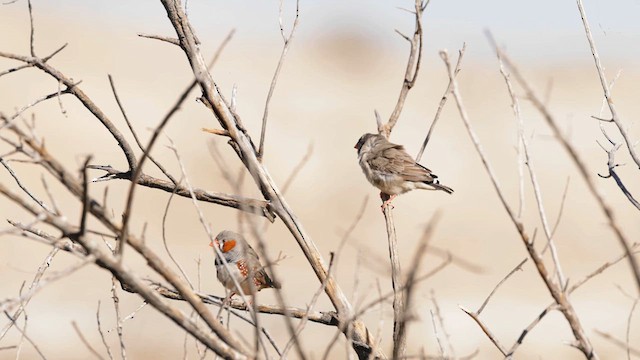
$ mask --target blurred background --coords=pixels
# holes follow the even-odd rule
[[[334,275],[356,308],[366,303],[391,290],[386,233],[377,192],[362,175],[353,146],[362,133],[375,131],[374,108],[386,119],[397,102],[410,45],[393,31],[412,34],[415,18],[397,7],[413,8],[411,1],[301,1],[300,21],[271,102],[264,163],[281,187],[310,148],[311,155],[285,196],[327,260],[356,218],[364,200],[369,198],[362,218],[339,255]],[[437,51],[447,48],[453,57],[465,41],[468,47],[458,79],[467,111],[513,208],[518,207],[517,130],[504,80],[484,31],[490,30],[548,104],[593,174],[606,172],[607,155],[596,142],[606,142],[593,115],[602,115],[602,91],[575,2],[435,1],[428,5],[424,15],[424,51],[421,72],[390,139],[417,154],[449,79]],[[452,194],[416,191],[396,198],[394,213],[402,263],[407,271],[424,228],[437,210],[442,213],[419,275],[432,270],[451,253],[457,260],[416,288],[407,355],[440,354],[432,320],[436,300],[446,328],[436,331],[444,342],[446,332],[457,357],[478,352],[477,359],[493,359],[501,356],[478,327],[458,306],[476,310],[496,284],[528,254],[500,202],[459,118],[453,99],[449,100],[421,162],[456,192]],[[111,92],[106,74],[111,74],[128,115],[143,143],[193,77],[183,52],[169,44],[136,36],[141,33],[175,36],[159,1],[33,1],[36,53],[43,57],[67,42],[69,46],[49,62],[75,80],[133,142]],[[258,140],[265,99],[282,48],[277,1],[188,1],[188,13],[208,59],[232,28],[236,33],[211,73],[226,98],[237,85],[237,109],[253,138]],[[556,222],[567,182],[566,200],[555,238],[563,268],[571,284],[623,252],[573,164],[536,111],[522,98],[523,116],[546,211],[552,225]],[[91,344],[106,356],[97,331],[96,312],[99,301],[102,325],[114,353],[118,347],[109,273],[92,265],[42,289],[27,307],[27,333],[50,359],[85,359],[90,355],[70,324],[75,320]],[[585,7],[609,80],[619,74],[612,95],[633,139],[639,139],[637,90],[640,49],[640,2],[628,0],[612,2],[585,0]],[[201,132],[202,127],[220,127],[207,109],[197,101],[197,90],[173,119],[153,154],[179,178],[179,163],[166,145],[174,141],[194,187],[232,194],[235,186],[224,181],[223,170],[238,175],[243,168],[224,139]],[[38,105],[24,115],[35,114],[38,134],[45,139],[48,150],[71,170],[80,169],[85,156],[93,154],[93,163],[126,169],[125,159],[109,133],[74,98],[62,97],[63,115],[56,99]],[[625,259],[574,292],[570,298],[598,354],[604,359],[622,358],[626,352],[597,333],[602,331],[624,341],[629,316],[637,291]],[[528,262],[496,292],[481,317],[503,345],[509,348],[524,329],[552,300],[534,267]],[[209,242],[190,199],[174,198],[169,210],[166,229],[169,249],[204,293],[225,294],[216,279]],[[133,359],[183,357],[184,333],[153,309],[145,306],[123,325],[128,356]],[[277,221],[265,230],[271,256],[287,255],[276,267],[288,305],[305,308],[320,285],[289,232]],[[33,241],[5,234],[0,240],[0,299],[16,297],[24,281],[28,284],[51,248]],[[573,338],[564,318],[554,311],[529,334],[515,356],[520,359],[581,359],[581,353],[567,345]],[[39,97],[57,90],[57,82],[38,70],[28,69],[0,77],[0,111],[9,115]],[[162,242],[162,216],[170,194],[140,187],[136,194],[131,231],[139,235],[146,223],[146,243],[168,260]],[[25,55],[29,54],[29,19],[26,0],[0,6],[0,51]],[[638,214],[611,179],[595,178],[628,238],[636,242],[640,237]],[[336,329],[310,323],[302,333],[302,343],[314,359],[321,358]],[[203,203],[201,207],[215,234],[222,229],[242,230],[237,210]],[[108,204],[117,220],[126,202],[127,181],[92,183],[91,194],[99,199],[108,186]],[[374,333],[379,328],[385,352],[391,353],[392,305],[385,302],[382,314],[377,308],[362,318]],[[523,220],[529,233],[538,232],[537,245],[543,247],[544,238],[527,170]],[[625,149],[618,152],[619,174],[632,193],[640,197],[639,174]],[[44,171],[31,164],[11,163],[25,185],[46,200],[40,177]],[[49,185],[65,215],[72,220],[79,216],[80,204],[50,178]],[[283,348],[289,338],[282,317],[263,315],[260,320]],[[0,217],[27,223],[33,219],[4,198],[0,200]],[[128,316],[142,304],[138,296],[120,291],[121,313]],[[159,279],[131,250],[125,259],[138,275]],[[60,254],[53,260],[49,276],[79,262],[72,255]],[[632,318],[629,336],[631,345],[640,344],[640,314]],[[287,0],[282,16],[287,34],[294,19],[295,3]],[[237,319],[232,319],[231,329],[249,342],[254,333]],[[348,346],[342,336],[328,358],[346,358]],[[261,197],[248,176],[241,187],[243,196]],[[18,344],[20,335],[14,328],[0,343],[0,348]],[[264,290],[257,302],[276,304],[272,290]],[[222,170],[212,158],[212,146],[222,154],[226,164]],[[37,358],[34,348],[24,343],[21,358]],[[0,171],[1,182],[20,191],[6,171]],[[198,358],[193,339],[188,340],[188,358]],[[322,295],[316,310],[334,310]],[[0,359],[16,358],[14,349],[0,351]],[[0,72],[18,63],[0,58]],[[145,172],[162,177],[150,163]],[[617,129],[607,127],[610,135],[619,140]]]

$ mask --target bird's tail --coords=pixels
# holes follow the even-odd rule
[[[432,184],[436,189],[445,191],[446,192],[449,194],[453,193],[455,191],[451,188],[440,184]]]
[[[435,189],[444,191],[448,193],[449,194],[453,193],[455,191],[453,189],[447,186],[441,184],[437,178],[437,176],[433,176],[436,178],[433,181],[433,182],[427,184],[433,186]]]
[[[281,289],[281,285],[279,282],[275,281],[272,279],[267,275],[265,276],[267,284],[270,287],[278,289]]]

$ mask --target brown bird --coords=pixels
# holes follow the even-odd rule
[[[390,143],[383,135],[367,133],[361,136],[354,148],[357,149],[359,163],[368,181],[381,190],[381,198],[384,193],[390,197],[382,204],[383,209],[398,195],[414,189],[441,190],[450,194],[454,190],[439,183],[438,177],[425,167],[419,164],[407,153],[402,145]]]
[[[239,292],[233,279],[235,279],[244,294],[252,297],[256,292],[266,288],[281,288],[280,284],[272,280],[265,271],[259,260],[259,257],[252,247],[247,242],[242,235],[228,230],[224,230],[219,233],[209,245],[219,248],[222,258],[214,248],[216,254],[215,265],[218,279],[227,289],[231,290],[230,298],[235,294]],[[227,267],[223,262],[222,257],[227,261]]]

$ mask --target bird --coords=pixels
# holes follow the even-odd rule
[[[237,287],[236,282],[240,287],[242,293],[248,296],[254,296],[256,292],[266,288],[273,288],[280,289],[281,285],[277,282],[271,279],[260,262],[258,255],[241,234],[227,230],[222,230],[209,245],[216,248],[220,251],[213,250],[216,256],[215,261],[215,265],[218,279],[223,285],[223,286],[231,291],[228,299],[240,292]]]
[[[366,133],[360,137],[354,148],[357,149],[359,163],[367,180],[381,191],[381,198],[386,199],[382,205],[382,209],[389,205],[396,196],[414,189],[441,190],[450,194],[454,192],[450,187],[440,184],[438,177],[427,168],[416,162],[406,151],[403,146],[389,142],[385,137],[379,134]]]

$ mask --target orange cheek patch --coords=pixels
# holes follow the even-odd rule
[[[236,245],[236,241],[234,240],[229,240],[225,242],[222,248],[222,252],[225,253],[233,249]]]

